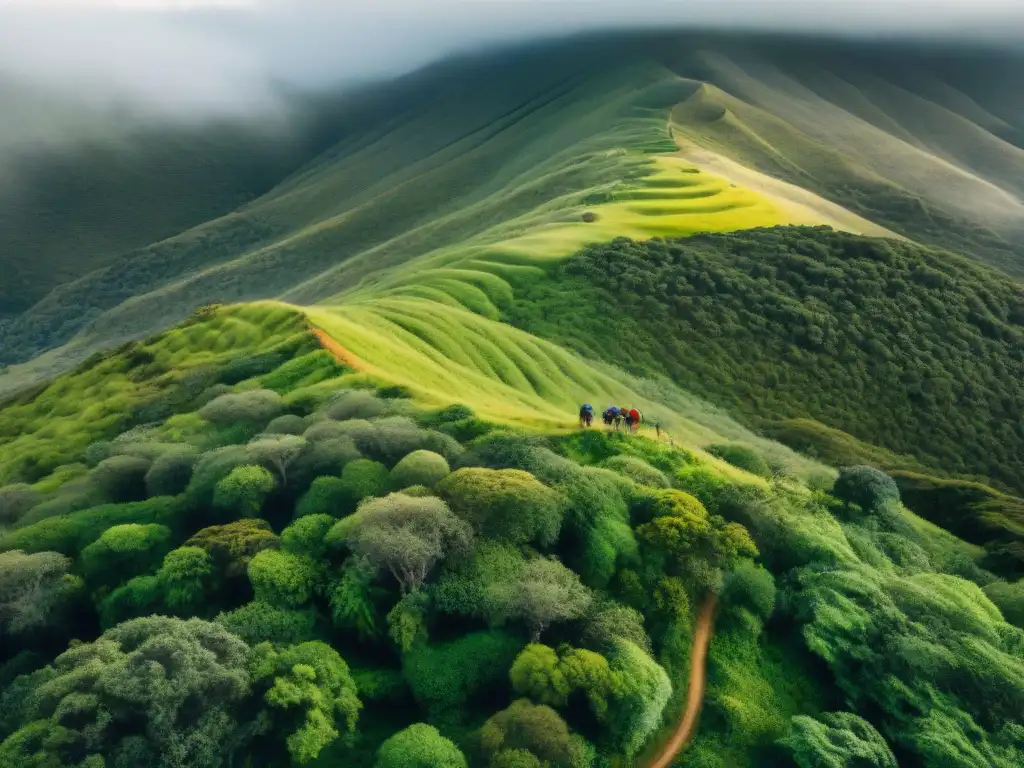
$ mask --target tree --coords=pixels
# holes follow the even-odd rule
[[[54,623],[61,612],[79,592],[82,586],[79,578],[68,574],[72,561],[63,555],[53,552],[41,552],[28,555],[19,549],[0,553],[0,633],[20,634],[44,628]]]
[[[855,504],[868,514],[884,509],[886,505],[899,501],[899,490],[894,480],[883,472],[870,466],[859,465],[841,468],[832,490],[832,494],[848,505]]]
[[[602,606],[590,616],[583,631],[582,638],[594,650],[605,651],[612,648],[616,639],[629,640],[647,652],[651,651],[651,642],[644,626],[644,617],[636,609],[614,603],[609,603]]]
[[[489,590],[496,609],[498,621],[522,620],[531,631],[532,642],[537,642],[542,632],[552,623],[580,618],[591,605],[593,598],[589,590],[581,584],[577,575],[560,563],[557,559],[539,557],[527,562],[515,580],[509,583],[492,585]]]
[[[127,502],[145,499],[147,492],[145,478],[152,464],[149,460],[138,456],[116,455],[102,461],[92,470],[90,477],[94,485],[98,488],[105,498],[113,502]]]
[[[96,541],[84,548],[80,554],[80,564],[87,581],[96,586],[110,586],[124,581],[128,578],[152,570],[157,562],[162,561],[171,548],[171,530],[166,526],[154,524],[145,525],[135,524],[124,524],[108,528]]]
[[[295,763],[304,764],[318,757],[322,749],[344,733],[349,738],[354,732],[362,705],[357,696],[356,686],[343,659],[328,645],[319,641],[311,641],[279,650],[268,642],[254,647],[250,666],[254,683],[266,689],[263,698],[268,707],[269,715],[276,725],[271,732],[285,731],[287,751]]]
[[[608,720],[612,725],[612,738],[622,753],[630,757],[636,754],[647,740],[660,726],[664,709],[672,693],[671,683],[664,669],[639,647],[627,640],[617,639],[613,650],[609,655],[609,662],[616,675],[619,684]]]
[[[367,419],[382,415],[388,408],[388,404],[371,393],[359,390],[349,390],[338,393],[328,407],[326,412],[329,418],[339,421],[344,421],[354,419]]]
[[[34,506],[42,500],[42,495],[31,486],[23,483],[17,483],[0,488],[0,526],[9,526],[15,523]]]
[[[166,452],[157,457],[153,462],[145,476],[146,493],[150,496],[172,496],[183,492],[188,486],[198,457],[195,451],[180,449]]]
[[[437,729],[427,724],[416,723],[398,732],[383,742],[378,751],[377,756],[376,768],[467,768],[467,762],[462,753],[454,743],[441,735]]]
[[[420,485],[428,487],[433,487],[451,472],[447,460],[442,456],[431,451],[423,450],[417,450],[407,455],[391,470],[390,479],[391,489],[399,490],[412,486]]]
[[[275,549],[264,549],[251,559],[248,568],[248,574],[253,587],[256,599],[283,608],[291,608],[303,605],[311,598],[316,585],[317,569],[315,564],[310,558]]]
[[[186,546],[200,547],[210,554],[217,569],[223,573],[226,578],[235,578],[246,575],[249,562],[260,551],[277,548],[282,544],[267,522],[261,519],[244,518],[226,524],[207,527],[198,531],[186,542]]]
[[[196,619],[186,621],[165,617],[149,617],[126,622],[104,633],[97,641],[74,646],[55,660],[53,677],[36,689],[33,720],[3,743],[8,750],[12,741],[25,743],[32,732],[50,735],[32,740],[40,765],[80,765],[83,757],[103,760],[108,765],[222,766],[248,738],[247,729],[238,719],[239,709],[250,691],[250,678],[245,666],[248,646],[221,627]]]
[[[333,516],[324,514],[302,516],[282,531],[281,538],[282,549],[297,555],[304,555],[310,557],[314,560],[320,560],[326,556],[328,548],[326,535],[337,521]]]
[[[333,540],[343,540],[352,551],[379,570],[386,569],[392,574],[405,594],[418,590],[435,565],[451,552],[467,551],[472,539],[472,533],[468,525],[453,514],[441,499],[429,497],[415,498],[396,493],[381,499],[376,499],[363,503],[354,515],[336,523],[330,535]]]
[[[214,495],[214,505],[222,509],[233,511],[244,517],[258,514],[267,495],[274,489],[275,485],[272,475],[262,466],[244,465],[235,468],[225,477],[217,483]]]
[[[725,578],[723,593],[723,601],[727,606],[751,609],[761,620],[767,620],[775,609],[776,595],[775,579],[770,572],[749,560],[741,561]]]
[[[568,768],[573,765],[573,759],[576,749],[567,725],[554,709],[545,705],[537,705],[525,699],[519,699],[487,720],[477,734],[481,752],[489,762],[505,750],[524,750],[532,754],[544,765]]]
[[[246,446],[246,450],[251,462],[276,472],[280,481],[280,486],[285,487],[288,482],[288,469],[296,460],[300,456],[306,445],[306,439],[293,435],[283,434],[255,439]]]
[[[213,563],[208,553],[201,548],[185,546],[174,550],[168,553],[156,575],[160,598],[168,611],[174,614],[184,616],[209,613],[212,606],[209,599],[216,583],[216,576]]]
[[[795,763],[802,768],[846,768],[850,766],[861,766],[865,768],[896,768],[898,764],[887,743],[871,724],[856,715],[844,711],[820,714],[819,719],[801,715],[792,717],[790,732],[779,743],[789,750]]]
[[[529,474],[519,470],[496,470],[477,468],[466,468],[454,472],[438,484],[438,491],[460,517],[469,522],[480,536],[516,544],[535,543],[543,547],[550,547],[558,540],[565,505],[562,497]]]
[[[359,501],[371,497],[383,496],[388,491],[389,472],[383,464],[369,459],[358,459],[345,465],[342,471],[341,479],[348,497],[348,507],[345,512],[351,511]]]
[[[311,610],[297,610],[283,609],[261,601],[252,601],[232,611],[219,613],[215,621],[249,644],[257,644],[264,641],[282,645],[290,645],[302,642],[313,634],[317,615]]]
[[[324,514],[339,517],[350,511],[352,500],[349,488],[340,477],[326,476],[316,477],[305,494],[300,498],[296,506],[294,515],[296,519],[309,515],[320,515]]]
[[[389,636],[397,648],[404,653],[412,649],[415,645],[427,642],[427,616],[429,608],[429,598],[424,592],[412,592],[403,596],[386,616],[389,630]]]
[[[579,692],[585,696],[594,714],[600,722],[606,722],[608,716],[610,703],[622,685],[617,676],[611,669],[606,658],[590,650],[561,647],[557,653],[553,648],[532,642],[519,654],[510,671],[510,679],[514,690],[517,694],[554,707],[565,707],[574,693]]]
[[[253,428],[258,428],[280,414],[285,409],[281,396],[270,390],[258,389],[239,393],[232,393],[221,395],[205,405],[199,411],[199,415],[212,424],[223,427],[230,427],[241,422]]]
[[[267,425],[265,429],[265,434],[282,435],[302,435],[306,428],[306,422],[302,417],[291,414],[286,414],[272,419]]]

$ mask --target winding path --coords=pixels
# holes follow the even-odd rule
[[[363,362],[324,331],[318,328],[311,328],[310,331],[315,336],[322,347],[333,355],[338,362],[351,368],[358,371],[364,367]]]
[[[717,595],[709,593],[703,603],[697,619],[691,656],[691,662],[686,705],[679,722],[669,739],[654,758],[647,764],[647,768],[667,768],[692,738],[703,703],[706,683],[706,664],[708,648],[712,634],[717,603]]]

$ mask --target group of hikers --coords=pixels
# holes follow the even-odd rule
[[[612,405],[605,409],[602,416],[605,425],[616,430],[624,428],[630,432],[635,432],[643,419],[642,413],[636,408],[619,407]],[[579,420],[581,428],[591,427],[595,414],[595,410],[591,404],[585,403],[580,407]]]

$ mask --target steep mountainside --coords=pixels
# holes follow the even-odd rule
[[[94,225],[73,228],[77,237],[116,244],[117,249],[87,245],[97,264],[111,264],[65,284],[0,327],[2,363],[16,363],[73,340],[72,346],[38,364],[39,370],[64,366],[101,344],[164,326],[203,302],[278,296],[308,304],[354,289],[369,276],[469,242],[492,243],[580,216],[587,206],[616,200],[619,187],[651,172],[649,156],[682,147],[682,158],[692,167],[716,174],[741,196],[745,189],[771,199],[773,209],[667,191],[676,181],[649,190],[643,225],[627,225],[611,214],[585,235],[543,245],[546,256],[568,256],[576,242],[605,240],[618,233],[645,236],[778,223],[827,223],[876,235],[890,230],[953,249],[1019,274],[1015,235],[1024,219],[1019,198],[1024,169],[1019,96],[1013,85],[1022,69],[1019,56],[847,43],[827,47],[800,40],[680,35],[589,38],[481,57],[452,60],[345,100],[331,127],[342,140],[258,199],[182,234],[131,250],[149,230],[156,240],[209,204],[211,211],[273,177],[275,171],[250,168],[230,183],[194,183],[217,198],[147,224],[147,216],[122,216],[111,207],[89,214]],[[25,232],[44,231],[54,187],[16,208],[19,224],[0,252],[6,270],[24,274],[28,263],[56,264],[50,274],[74,276],[82,263],[59,236],[26,249]],[[170,146],[159,161],[167,177],[189,180],[190,153]],[[672,218],[677,214],[718,212],[719,219]],[[68,211],[91,211],[70,195]],[[131,189],[115,172],[107,185]],[[48,262],[35,260],[36,247],[46,249]],[[240,163],[252,153],[238,149]]]

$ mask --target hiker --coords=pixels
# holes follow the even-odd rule
[[[581,428],[589,428],[592,423],[594,415],[594,409],[592,405],[588,403],[586,403],[581,406],[579,413],[579,422]]]
[[[660,440],[661,430],[661,424],[660,419],[655,421],[654,426],[656,433],[657,439]]]
[[[618,407],[619,417],[616,422],[616,430],[620,429],[624,425],[628,430],[629,426],[628,419],[628,415],[629,409],[625,407]]]
[[[614,406],[610,406],[602,413],[604,424],[609,427],[613,426],[619,417],[619,409]]]
[[[642,415],[637,408],[632,408],[628,413],[628,423],[630,427],[630,431],[635,433],[642,419]]]
[[[622,409],[623,418],[625,423],[626,430],[629,432],[633,432],[633,415],[632,415],[635,411],[635,409]]]

